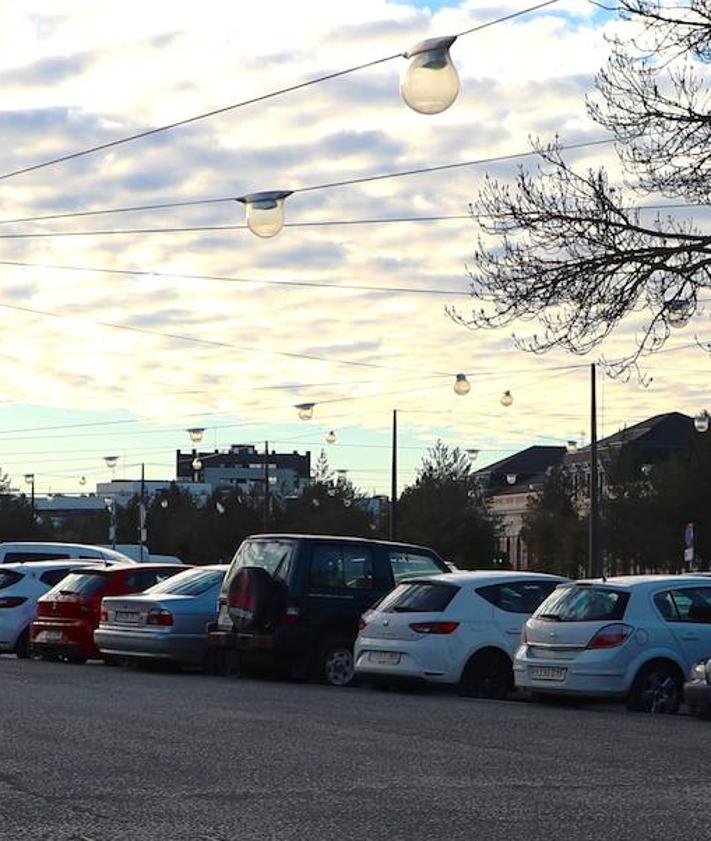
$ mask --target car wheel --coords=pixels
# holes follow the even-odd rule
[[[19,637],[15,645],[14,652],[18,659],[26,659],[30,657],[29,636],[29,629],[25,629]]]
[[[493,651],[486,651],[475,655],[470,658],[463,671],[459,686],[459,694],[465,697],[474,697],[500,700],[505,699],[512,690],[514,685],[512,664],[510,660],[503,652]]]
[[[351,685],[354,681],[355,675],[353,651],[350,643],[343,641],[334,641],[324,648],[321,658],[320,676],[323,682],[331,686],[342,687]]]
[[[678,671],[670,664],[663,662],[652,662],[643,667],[639,672],[627,697],[626,706],[629,711],[664,714],[673,714],[678,711],[682,696],[682,682]]]

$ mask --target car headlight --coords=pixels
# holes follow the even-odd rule
[[[695,664],[692,668],[691,673],[691,677],[693,680],[706,681],[706,661],[700,661]]]

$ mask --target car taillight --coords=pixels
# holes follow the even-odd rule
[[[458,622],[448,621],[436,621],[434,622],[423,622],[413,623],[409,626],[414,632],[425,634],[449,634],[456,630],[459,624]]]
[[[13,608],[21,605],[27,601],[27,598],[23,597],[5,597],[0,599],[0,608]]]
[[[100,621],[103,622],[108,622],[108,610],[102,607],[100,611]]]
[[[358,618],[357,626],[359,631],[362,631],[367,625],[368,624],[362,616]]]
[[[170,611],[163,609],[152,609],[148,611],[146,620],[148,625],[173,626],[173,616]]]
[[[300,612],[298,606],[288,606],[285,613],[284,618],[284,623],[293,625],[298,624]]]
[[[635,629],[630,626],[619,622],[602,627],[592,638],[587,645],[587,649],[605,649],[619,646],[625,643]]]

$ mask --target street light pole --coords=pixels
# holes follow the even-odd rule
[[[393,410],[392,431],[392,452],[391,475],[391,494],[390,517],[390,525],[389,536],[391,540],[395,540],[397,536],[397,507],[398,503],[397,496],[397,410]]]
[[[139,542],[140,562],[143,563],[144,559],[144,547],[147,539],[146,518],[145,489],[145,466],[142,462],[141,467],[140,503],[139,504],[139,523],[138,527],[139,535]]]
[[[30,484],[31,500],[31,510],[34,524],[35,508],[35,474],[25,474],[25,481]]]
[[[590,450],[590,470],[589,493],[590,498],[589,519],[588,572],[589,577],[599,577],[602,573],[600,561],[599,530],[598,469],[597,426],[596,417],[596,366],[593,362],[590,367],[590,437],[591,441]]]
[[[266,533],[268,531],[269,517],[269,448],[268,441],[265,441],[264,450],[264,467],[263,471],[264,483],[263,525],[263,532]]]

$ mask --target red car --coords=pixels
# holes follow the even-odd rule
[[[124,565],[84,567],[71,572],[58,584],[38,600],[37,618],[30,626],[30,653],[39,655],[46,660],[57,660],[63,658],[72,663],[83,663],[88,659],[102,657],[94,643],[93,634],[99,623],[101,599],[105,596],[117,596],[141,592],[161,581],[187,569],[187,565],[151,564],[128,564]]]

